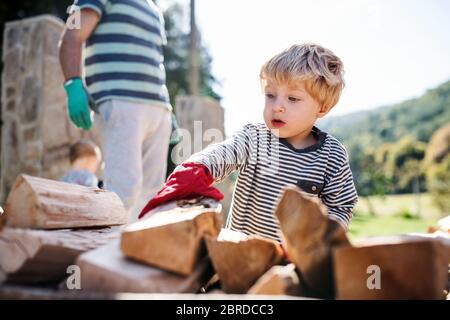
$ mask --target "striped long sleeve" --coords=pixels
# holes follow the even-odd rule
[[[328,209],[329,214],[346,228],[352,217],[352,210],[358,199],[348,161],[347,152],[340,142],[330,135],[314,127],[311,134],[316,137],[317,143],[304,149],[296,149],[284,139],[275,137],[264,124],[249,124],[224,142],[212,145],[201,152],[193,155],[185,162],[193,162],[200,163],[208,167],[216,182],[221,180],[235,170],[239,171],[231,207],[225,228],[251,235],[258,235],[281,242],[281,236],[278,222],[274,215],[276,205],[284,188],[289,185],[295,185],[312,196],[320,199]]]
[[[203,164],[209,169],[216,182],[219,182],[225,178],[231,173],[236,170],[238,170],[247,162],[250,151],[250,140],[251,138],[248,131],[248,126],[244,126],[243,129],[237,132],[230,138],[222,142],[211,145],[202,151],[191,156],[186,162],[194,162]]]

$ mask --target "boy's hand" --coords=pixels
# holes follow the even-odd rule
[[[147,204],[142,210],[139,216],[140,219],[148,212],[154,208],[162,204],[173,200],[188,199],[195,198],[201,196],[212,198],[218,201],[222,200],[224,196],[219,190],[211,186],[214,181],[214,179],[207,168],[204,165],[195,163],[184,163],[169,176],[164,186]]]
[[[89,130],[92,125],[90,107],[89,109],[90,98],[81,80],[78,76],[65,82],[64,86],[67,96],[67,109],[69,117],[74,124],[79,128],[85,130]]]

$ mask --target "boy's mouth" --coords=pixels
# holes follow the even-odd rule
[[[271,119],[271,123],[274,128],[280,128],[285,125],[285,124],[286,123],[281,120],[277,119],[273,119],[272,121]]]

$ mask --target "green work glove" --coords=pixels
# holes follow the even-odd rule
[[[91,112],[89,106],[92,102],[90,97],[82,82],[81,78],[75,77],[68,80],[64,83],[64,88],[66,92],[67,96],[67,109],[69,117],[74,124],[79,128],[84,130],[88,130],[92,127]]]

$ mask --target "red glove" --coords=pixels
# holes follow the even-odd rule
[[[184,163],[180,165],[184,168],[175,171],[169,176],[164,186],[147,204],[142,210],[139,216],[139,219],[143,217],[147,212],[156,207],[171,200],[190,199],[202,196],[212,198],[218,201],[222,200],[224,196],[219,190],[210,185],[215,181],[208,169],[204,165],[196,163]]]

